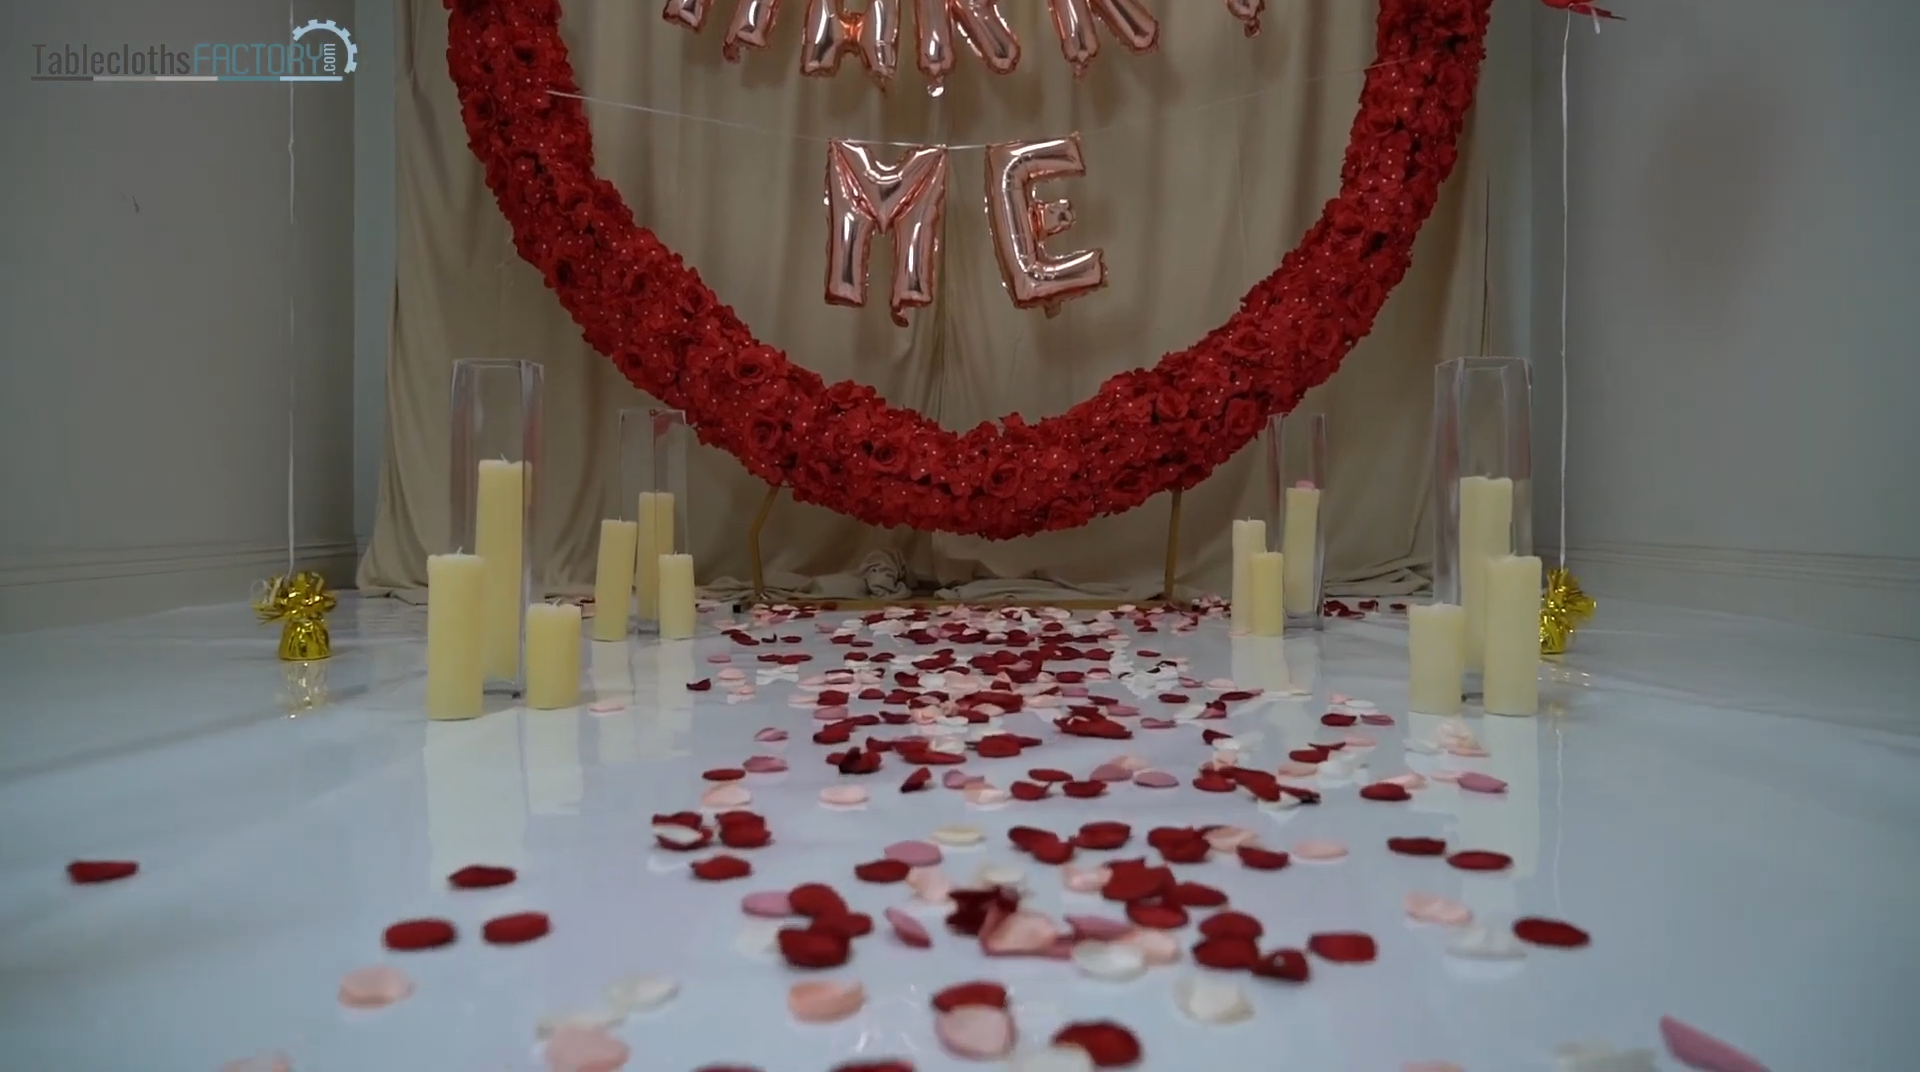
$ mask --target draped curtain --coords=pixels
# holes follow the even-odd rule
[[[661,20],[659,0],[566,0],[563,27],[593,126],[598,166],[650,226],[767,340],[831,381],[850,377],[959,431],[1015,410],[1031,421],[1066,409],[1114,374],[1189,344],[1228,316],[1248,286],[1273,270],[1334,192],[1365,66],[1372,61],[1375,5],[1344,0],[1272,0],[1260,36],[1249,39],[1220,3],[1153,3],[1163,27],[1157,53],[1132,56],[1111,36],[1083,79],[1072,76],[1040,0],[1001,3],[1025,48],[1017,71],[996,77],[964,51],[941,97],[931,97],[910,60],[884,94],[850,57],[833,79],[799,74],[801,2],[787,0],[770,49],[725,62],[720,43],[731,0],[717,0],[707,31],[696,36]],[[448,550],[448,385],[456,358],[530,358],[546,365],[545,433],[534,544],[539,581],[550,592],[582,592],[591,583],[600,518],[621,515],[617,411],[651,403],[588,346],[534,269],[518,259],[468,142],[446,64],[447,16],[440,0],[401,0],[398,6],[396,287],[390,337],[385,459],[376,532],[359,570],[363,589],[420,590],[428,554]],[[1425,565],[1431,366],[1477,348],[1485,322],[1485,178],[1470,124],[1456,172],[1373,332],[1301,409],[1329,414],[1328,577],[1334,591],[1410,592]],[[1149,596],[1160,588],[1171,497],[1161,495],[1137,510],[1074,530],[1005,542],[874,528],[782,497],[761,538],[768,580],[795,595],[895,594],[909,581],[965,598],[992,594]],[[827,306],[822,297],[828,231],[822,193],[828,139],[953,145],[939,299],[898,329],[885,308],[892,242],[876,239],[868,307]],[[1104,249],[1111,283],[1049,317],[1015,308],[1001,286],[986,220],[983,143],[1053,136],[1081,132],[1088,175],[1044,188],[1073,201],[1079,221],[1051,247]],[[746,532],[767,490],[727,455],[701,446],[691,458],[690,539],[703,584],[734,592],[749,572]],[[1185,594],[1225,590],[1231,518],[1262,516],[1260,453],[1250,447],[1184,498],[1179,578]]]

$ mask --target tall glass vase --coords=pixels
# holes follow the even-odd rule
[[[525,612],[533,594],[532,561],[536,492],[541,449],[544,373],[541,364],[523,360],[461,360],[454,362],[451,390],[451,526],[450,549],[480,556],[483,574],[480,607],[483,673],[486,691],[520,694],[524,691]]]
[[[1327,417],[1318,413],[1294,413],[1271,417],[1263,438],[1268,532],[1276,534],[1283,559],[1283,598],[1288,628],[1323,628],[1325,535],[1323,494],[1326,487]]]
[[[638,524],[634,578],[638,629],[655,634],[659,627],[659,557],[684,553],[689,545],[689,499],[688,462],[693,436],[682,412],[658,407],[638,407],[620,410],[622,498],[633,505]]]
[[[1479,672],[1484,654],[1486,609],[1484,564],[1493,557],[1532,554],[1531,471],[1531,368],[1525,358],[1463,357],[1442,362],[1435,371],[1433,431],[1433,537],[1435,602],[1460,604],[1466,611],[1466,661],[1469,672]]]

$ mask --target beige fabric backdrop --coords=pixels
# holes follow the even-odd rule
[[[1075,83],[1039,3],[1003,4],[1026,50],[1016,73],[993,77],[965,52],[941,99],[930,98],[910,65],[883,95],[850,59],[836,79],[798,74],[800,3],[788,2],[771,49],[730,65],[719,55],[726,0],[700,36],[664,24],[657,0],[569,0],[563,26],[586,95],[702,118],[697,120],[589,103],[599,165],[648,224],[766,339],[831,380],[853,377],[957,430],[1015,409],[1031,420],[1063,410],[1118,370],[1151,363],[1225,319],[1247,287],[1273,269],[1334,191],[1365,65],[1372,60],[1374,5],[1341,0],[1276,0],[1251,41],[1219,3],[1154,4],[1164,23],[1158,54],[1133,57],[1109,37],[1087,77]],[[459,357],[528,357],[546,364],[545,453],[535,547],[541,582],[552,591],[577,591],[591,582],[599,519],[617,513],[617,410],[645,400],[587,345],[535,271],[518,258],[467,142],[445,60],[447,16],[440,0],[401,0],[399,14],[397,285],[390,344],[386,456],[376,533],[359,571],[364,589],[413,590],[425,584],[425,555],[447,549],[448,391],[451,363]],[[1373,333],[1303,406],[1330,414],[1328,578],[1337,591],[1410,591],[1424,562],[1431,365],[1476,348],[1483,324],[1484,169],[1469,132],[1457,172]],[[1080,221],[1054,248],[1103,247],[1112,283],[1051,319],[1013,307],[999,282],[984,214],[984,163],[978,149],[954,150],[939,302],[895,329],[885,305],[891,240],[876,240],[869,307],[855,311],[823,303],[825,138],[959,145],[1082,131],[1089,175],[1055,187],[1075,202]],[[901,564],[963,596],[1068,585],[1103,594],[1150,595],[1159,589],[1169,500],[1162,495],[1135,511],[1070,532],[1006,542],[878,529],[782,498],[763,540],[769,577],[784,589],[843,597],[897,589]],[[691,540],[703,583],[729,591],[749,572],[744,534],[765,490],[728,456],[702,446],[692,461]],[[1229,520],[1258,514],[1259,452],[1250,448],[1186,497],[1180,579],[1187,592],[1224,590],[1229,569]]]

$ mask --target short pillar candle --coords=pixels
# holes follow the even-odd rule
[[[592,635],[595,641],[623,641],[629,632],[637,549],[637,522],[613,519],[602,520],[595,579],[595,614]]]
[[[1254,636],[1275,637],[1283,635],[1286,620],[1284,584],[1285,570],[1285,557],[1281,552],[1262,552],[1254,554],[1250,559],[1252,612],[1250,630]]]
[[[1253,598],[1251,556],[1267,551],[1266,524],[1263,520],[1244,519],[1233,521],[1232,538],[1233,567],[1230,612],[1232,630],[1244,633],[1252,631]]]
[[[526,706],[536,710],[553,710],[575,706],[579,701],[579,681],[581,673],[581,608],[576,604],[534,603],[526,608],[527,639],[526,656]]]
[[[1409,631],[1409,710],[1420,713],[1447,716],[1459,713],[1463,705],[1463,677],[1465,670],[1465,614],[1460,606],[1451,604],[1412,605],[1408,609]]]
[[[1541,561],[1538,557],[1509,555],[1489,560],[1485,568],[1487,624],[1482,704],[1489,715],[1530,716],[1538,712],[1539,629],[1541,606]]]
[[[657,566],[658,592],[658,608],[660,635],[663,640],[677,640],[691,638],[695,632],[696,611],[693,562],[692,556],[684,554],[667,554],[659,556]]]
[[[448,554],[428,557],[427,687],[426,704],[430,720],[458,720],[476,718],[482,714],[484,679],[482,615],[486,565],[478,555]]]

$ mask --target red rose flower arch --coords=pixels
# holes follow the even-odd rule
[[[1473,97],[1492,0],[1380,0],[1376,61],[1368,70],[1336,197],[1276,270],[1249,290],[1230,319],[1189,348],[1109,379],[1092,398],[1031,425],[1016,414],[956,435],[915,411],[887,405],[872,388],[850,381],[830,384],[759,340],[681,258],[635,220],[617,188],[595,174],[591,134],[581,101],[549,92],[579,93],[560,31],[559,0],[450,0],[449,64],[471,142],[523,258],[539,268],[591,345],[610,358],[638,388],[683,411],[703,442],[726,449],[759,479],[787,486],[794,497],[875,524],[1007,538],[1069,527],[1135,507],[1159,491],[1192,488],[1258,434],[1268,415],[1287,411],[1338,368],[1410,265],[1412,245],[1456,159],[1456,142]]]

